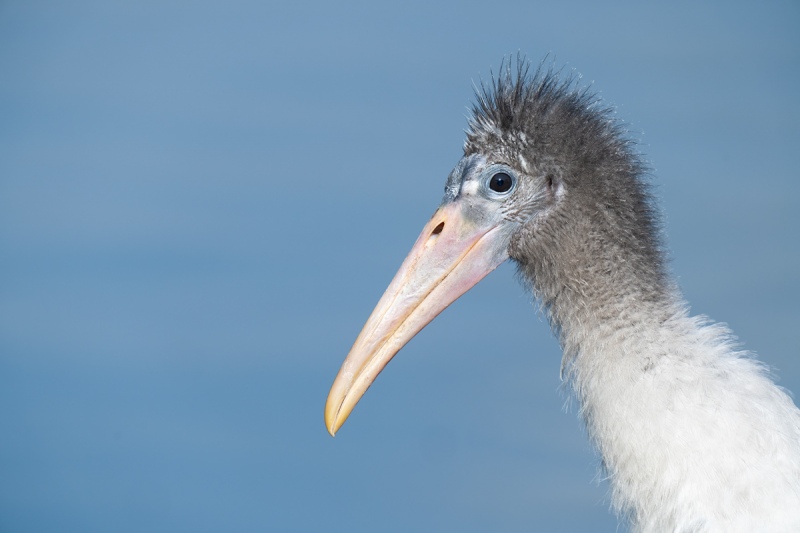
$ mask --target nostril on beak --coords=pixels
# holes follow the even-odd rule
[[[441,222],[434,228],[426,244],[426,246],[430,246],[435,241],[438,236],[443,230],[444,226],[444,222]]]

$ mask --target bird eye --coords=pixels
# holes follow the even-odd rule
[[[489,188],[493,191],[499,193],[504,193],[510,190],[513,184],[512,177],[508,174],[504,172],[498,172],[492,176],[489,182]]]

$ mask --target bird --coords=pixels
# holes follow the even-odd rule
[[[515,263],[522,285],[535,296],[562,348],[561,376],[580,406],[579,412],[609,484],[611,508],[633,532],[800,532],[800,412],[788,392],[775,384],[769,368],[751,353],[741,350],[729,327],[692,314],[668,267],[660,216],[651,187],[651,171],[616,113],[574,74],[518,57],[514,67],[510,59],[491,80],[476,87],[461,158],[447,178],[441,204],[426,225],[361,331],[333,383],[325,407],[325,425],[332,436],[338,431],[362,396],[394,355],[438,314],[507,259]]]

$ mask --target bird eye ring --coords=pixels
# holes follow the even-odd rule
[[[480,181],[480,190],[482,195],[488,199],[497,201],[508,197],[516,188],[518,179],[515,171],[506,165],[502,164],[494,164],[482,171]]]
[[[512,177],[506,172],[497,172],[491,176],[488,185],[489,189],[497,193],[503,194],[509,192],[515,182]]]

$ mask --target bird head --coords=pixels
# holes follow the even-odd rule
[[[646,196],[638,185],[639,166],[607,109],[598,106],[595,96],[575,88],[572,77],[561,81],[556,73],[538,71],[529,77],[526,64],[520,60],[515,74],[509,69],[477,94],[462,157],[448,177],[442,202],[424,229],[360,333],[333,384],[325,407],[325,423],[333,436],[383,368],[405,344],[443,310],[511,256],[522,268],[545,272],[561,253],[576,257],[574,234],[583,235],[579,240],[584,241],[592,228],[611,226],[634,205],[649,213]]]

